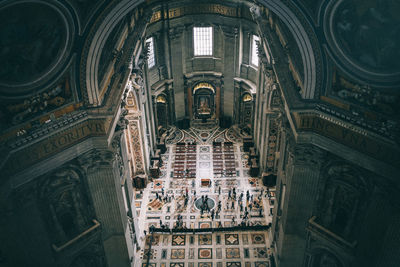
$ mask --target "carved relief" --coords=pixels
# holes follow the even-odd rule
[[[388,115],[395,115],[399,109],[397,104],[399,100],[399,94],[395,93],[385,93],[375,88],[365,85],[355,83],[346,78],[341,74],[336,71],[333,74],[333,83],[332,87],[334,95],[352,103],[365,107],[377,112]]]

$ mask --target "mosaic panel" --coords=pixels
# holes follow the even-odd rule
[[[217,265],[217,267],[222,267],[222,262],[218,262]]]
[[[188,263],[188,267],[194,267],[194,263],[193,262],[189,262],[191,263]]]
[[[199,262],[198,265],[198,267],[212,267],[212,262]]]
[[[175,246],[184,246],[186,243],[185,235],[173,235],[172,238],[172,245]]]
[[[161,262],[160,267],[166,267],[166,263],[162,263]]]
[[[254,266],[257,267],[269,267],[269,263],[264,261],[262,262],[254,262]]]
[[[149,263],[147,266],[147,263],[142,263],[142,267],[148,267],[146,266],[151,267],[156,267],[156,263]]]
[[[199,239],[198,241],[199,245],[212,245],[212,235],[210,234],[201,234],[199,235]]]
[[[199,248],[198,251],[198,258],[201,259],[211,259],[212,257],[212,249],[210,248]]]
[[[251,239],[253,244],[265,244],[265,235],[262,233],[257,233],[255,234],[251,234]]]
[[[239,262],[227,262],[226,265],[228,267],[241,267],[241,263]]]
[[[185,249],[171,249],[171,259],[184,259],[185,257]]]
[[[239,238],[238,234],[225,234],[225,244],[228,245],[238,245],[239,243]]]
[[[170,265],[170,267],[184,267],[184,263],[175,263],[171,262]]]
[[[239,248],[226,248],[226,257],[227,259],[234,258],[240,258],[240,253]]]
[[[245,262],[245,267],[251,267],[251,262]]]
[[[268,258],[267,248],[254,248],[254,257],[257,258]]]

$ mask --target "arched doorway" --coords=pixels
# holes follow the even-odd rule
[[[206,82],[201,82],[196,85],[193,89],[193,110],[192,119],[200,119],[205,122],[208,119],[216,119],[215,112],[216,108],[215,107],[215,88],[210,84]]]

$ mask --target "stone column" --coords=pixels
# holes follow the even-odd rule
[[[222,112],[222,117],[228,117],[233,119],[234,105],[233,98],[234,100],[234,87],[235,65],[235,61],[237,61],[237,56],[238,46],[237,42],[238,38],[238,29],[236,28],[233,29],[229,27],[221,27],[223,31],[224,39],[224,84]]]
[[[130,261],[125,236],[125,230],[123,226],[122,216],[126,216],[126,214],[121,214],[120,203],[122,202],[120,176],[113,170],[113,164],[115,157],[111,151],[105,150],[92,150],[79,158],[80,164],[86,171],[88,189],[92,200],[97,220],[101,223],[102,235],[104,248],[108,264],[108,266],[130,266]]]
[[[273,240],[277,243],[277,253],[276,258],[279,262],[279,267],[284,267],[299,266],[303,261],[306,245],[306,226],[312,215],[313,207],[317,197],[318,189],[318,182],[320,175],[320,170],[324,152],[315,146],[302,144],[293,144],[290,149],[288,162],[286,168],[286,182],[284,182],[286,190],[283,202],[282,216],[278,223],[279,234],[277,240]],[[277,184],[281,184],[280,179]],[[279,196],[282,192],[278,192]],[[276,211],[274,216],[277,216]]]
[[[183,50],[184,38],[184,27],[177,27],[169,29],[169,32],[171,48],[171,59],[172,71],[174,83],[174,90],[175,116],[176,120],[181,120],[185,118],[185,114],[184,82],[182,73],[184,73],[183,62],[184,62],[183,58],[184,48]]]

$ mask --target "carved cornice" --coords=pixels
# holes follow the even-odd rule
[[[72,113],[66,114],[58,119],[52,121],[46,124],[44,124],[39,128],[31,132],[27,136],[24,135],[16,140],[10,143],[9,147],[13,149],[17,148],[21,146],[26,145],[30,143],[43,136],[50,135],[54,132],[65,127],[67,127],[88,116],[87,111],[78,111]]]

